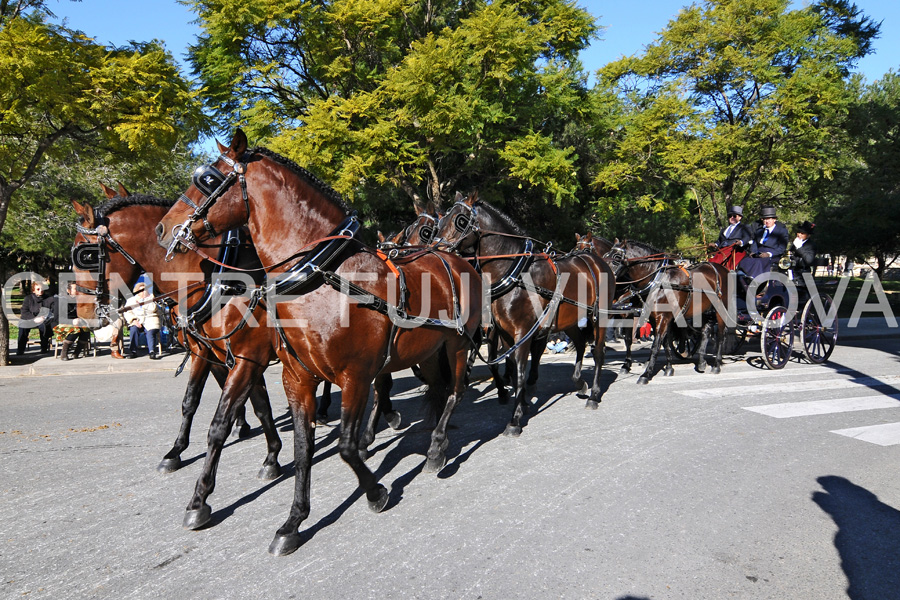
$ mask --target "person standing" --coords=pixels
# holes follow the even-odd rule
[[[128,358],[136,358],[140,344],[140,333],[145,332],[150,359],[162,358],[156,352],[159,345],[160,323],[158,308],[144,282],[140,282],[132,289],[135,295],[128,299],[125,305],[126,311],[123,317],[130,328],[130,342]]]
[[[764,206],[761,210],[761,224],[754,232],[749,249],[750,255],[744,258],[739,265],[739,269],[752,278],[770,272],[772,264],[777,264],[778,260],[786,251],[789,240],[789,234],[787,229],[782,223],[778,222],[775,208],[771,206]]]
[[[46,353],[50,351],[51,337],[55,316],[53,309],[55,300],[48,294],[47,282],[38,280],[32,283],[31,292],[24,298],[20,314],[20,321],[16,354],[20,356],[24,354],[30,332],[33,327],[22,327],[23,322],[30,321],[37,325],[40,335],[40,353]]]

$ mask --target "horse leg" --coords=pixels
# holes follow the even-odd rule
[[[443,350],[451,363],[451,379],[449,383],[450,393],[444,403],[443,411],[432,433],[431,443],[426,455],[426,462],[423,468],[425,472],[438,472],[446,465],[446,450],[449,444],[447,433],[450,417],[462,398],[466,388],[466,355],[468,351],[467,344],[462,344],[457,350],[453,351],[446,345]]]
[[[717,313],[716,318],[717,333],[716,348],[716,362],[711,371],[712,374],[720,374],[723,361],[723,357],[724,345],[726,337],[726,324],[724,318]]]
[[[601,400],[602,393],[600,385],[600,381],[602,373],[602,369],[605,362],[605,355],[606,349],[605,345],[606,333],[606,327],[600,325],[599,320],[595,326],[595,345],[593,353],[594,363],[595,369],[589,397],[586,403],[586,407],[595,410],[599,407],[599,403]]]
[[[526,386],[531,386],[535,385],[538,379],[538,370],[541,357],[547,345],[548,337],[542,338],[533,338],[531,345],[531,359],[528,378],[527,378]]]
[[[360,487],[366,494],[370,509],[375,512],[381,512],[387,503],[389,495],[385,487],[379,484],[374,474],[366,466],[359,453],[359,430],[367,401],[369,385],[356,381],[351,381],[341,386],[342,392],[341,429],[338,445],[340,455],[356,474]]]
[[[507,388],[507,379],[501,375],[499,367],[494,361],[498,355],[499,335],[495,328],[488,337],[488,363],[491,374],[497,390],[499,404],[506,404],[509,399]],[[509,367],[507,363],[507,373],[509,373]]]
[[[287,555],[297,550],[302,543],[299,528],[302,522],[308,517],[310,510],[310,477],[315,444],[314,435],[315,424],[314,419],[316,391],[319,383],[308,375],[292,375],[287,366],[283,373],[283,384],[292,418],[294,433],[294,448],[295,480],[294,495],[288,519],[277,531],[268,549],[269,553],[278,556]],[[342,403],[346,401],[347,395],[345,389],[342,394]],[[364,407],[366,399],[364,395],[362,402]]]
[[[705,322],[701,328],[701,339],[698,350],[698,356],[697,360],[696,371],[700,373],[704,373],[708,365],[706,358],[706,354],[709,340],[710,322]]]
[[[633,363],[632,354],[632,346],[634,338],[635,323],[628,329],[628,333],[623,336],[626,354],[625,355],[625,359],[621,368],[620,369],[620,373],[630,373],[631,367]],[[605,340],[604,342],[604,348],[605,346]]]
[[[221,451],[234,424],[238,410],[245,402],[250,393],[253,381],[252,374],[255,367],[248,361],[239,361],[230,372],[222,390],[219,403],[208,433],[208,447],[205,463],[196,483],[194,493],[187,507],[182,526],[188,529],[197,529],[208,523],[211,517],[211,509],[207,502],[208,497],[214,491],[218,464],[221,456]]]
[[[249,396],[255,413],[261,424],[266,438],[267,448],[267,455],[260,470],[257,475],[258,479],[269,480],[275,480],[280,474],[280,467],[278,463],[278,455],[283,447],[275,424],[265,381],[262,376],[262,369],[259,370],[257,382],[252,386]]]
[[[665,352],[666,362],[663,370],[664,376],[674,376],[674,369],[673,365],[674,359],[672,345],[667,343],[662,343]],[[672,335],[674,332],[674,328],[669,329],[670,328],[666,327],[668,335]],[[661,339],[665,339],[665,334],[661,334]]]
[[[205,359],[205,355],[200,354],[192,359],[188,384],[186,388],[182,403],[182,419],[180,428],[173,446],[165,455],[157,467],[157,471],[161,473],[172,473],[181,467],[181,454],[189,445],[189,440],[192,421],[198,407],[210,370],[211,363]]]
[[[323,386],[323,391],[318,404],[317,415],[316,420],[318,424],[325,425],[328,421],[328,410],[332,402],[332,382],[325,380]]]
[[[522,432],[522,421],[527,412],[527,407],[525,379],[525,371],[526,363],[530,349],[527,344],[523,344],[514,353],[516,364],[516,379],[514,385],[514,404],[512,417],[505,430],[503,435],[512,436],[519,436]]]
[[[637,381],[638,384],[647,384],[653,376],[660,347],[663,343],[663,339],[668,332],[668,320],[661,315],[651,315],[651,321],[654,331],[654,340],[651,348],[650,357],[644,371]]]
[[[583,361],[587,343],[587,339],[583,332],[577,326],[565,331],[566,335],[570,338],[576,350],[575,365],[571,380],[577,393],[582,394],[587,393],[588,389],[588,383],[582,379]]]
[[[363,460],[367,460],[369,456],[368,448],[374,441],[378,418],[382,415],[392,429],[397,430],[401,423],[401,416],[399,412],[393,410],[390,395],[393,384],[393,379],[391,373],[385,373],[376,377],[374,384],[374,395],[373,406],[365,429],[360,437],[359,443],[360,449],[360,455]]]

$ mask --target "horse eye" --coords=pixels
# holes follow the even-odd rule
[[[469,225],[470,219],[469,215],[461,214],[454,218],[454,225],[457,230],[461,232],[466,231]]]

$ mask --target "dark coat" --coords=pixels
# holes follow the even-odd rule
[[[812,272],[816,262],[816,253],[814,243],[808,238],[804,244],[798,249],[792,246],[792,250],[793,254],[791,262],[791,267],[795,275],[795,277],[804,272]]]
[[[22,320],[32,321],[39,316],[41,309],[45,308],[54,314],[50,315],[45,315],[48,321],[54,320],[55,316],[54,307],[55,305],[53,297],[47,294],[38,296],[32,292],[25,296],[21,309],[20,316]]]
[[[787,228],[780,222],[776,221],[772,231],[767,238],[765,242],[761,242],[765,229],[761,223],[754,232],[750,249],[750,254],[757,254],[767,252],[771,254],[772,258],[776,260],[785,253],[789,240],[789,234]]]
[[[744,223],[739,222],[726,238],[725,233],[730,225],[722,229],[716,244],[719,248],[732,245],[740,241],[742,247],[746,249],[750,245],[752,237],[751,231]]]

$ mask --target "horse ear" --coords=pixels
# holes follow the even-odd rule
[[[110,188],[101,182],[100,185],[107,198],[110,199],[114,198],[117,195],[115,190]],[[72,204],[77,204],[74,200]],[[78,210],[76,207],[76,213]]]
[[[92,229],[95,224],[95,214],[92,206],[91,206],[86,203],[82,204],[72,199],[72,204],[77,214],[81,217],[85,228]]]
[[[240,156],[247,150],[248,144],[247,138],[242,129],[238,128],[235,132],[230,144],[230,151],[234,153],[235,156]]]
[[[436,207],[433,201],[429,201],[426,205],[425,208],[425,212],[429,215],[435,215],[437,212]]]
[[[379,230],[377,232],[377,238],[379,242],[380,243],[384,243],[386,238],[385,237],[383,233]]]
[[[619,239],[616,237],[614,240],[614,245],[619,245]]]
[[[592,232],[588,231],[585,235],[584,237],[584,241],[587,242],[591,242],[592,240]]]
[[[478,200],[478,192],[474,190],[468,197],[465,202],[469,207],[474,206],[474,205]]]
[[[117,182],[119,195],[123,197],[126,197],[131,195],[128,191],[121,183],[122,182]]]
[[[417,216],[417,217],[422,215],[425,210],[425,209],[421,207],[418,203],[414,203],[414,209]]]
[[[455,195],[454,202],[460,202],[464,200],[464,197],[461,192],[457,191]]]
[[[582,240],[582,236],[579,233],[575,232],[575,235],[576,243],[580,242]]]

